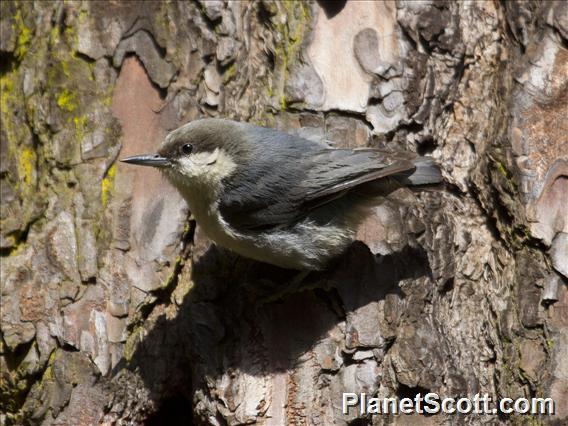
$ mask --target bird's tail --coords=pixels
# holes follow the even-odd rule
[[[405,185],[415,186],[418,185],[431,185],[440,183],[443,179],[439,167],[431,157],[419,157],[413,160],[416,169],[413,171],[401,174],[393,175],[396,180]]]

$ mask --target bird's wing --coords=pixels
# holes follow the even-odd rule
[[[225,185],[226,189],[219,207],[221,214],[228,224],[238,230],[257,230],[277,227],[295,222],[303,218],[314,209],[343,196],[354,188],[362,184],[392,175],[414,170],[412,161],[372,149],[355,150],[326,148],[318,146],[314,149],[310,149],[300,158],[283,160],[283,164],[263,162],[263,166],[251,173],[235,176]],[[254,176],[254,180],[250,180],[249,176]]]
[[[314,160],[315,166],[309,170],[308,178],[303,186],[305,200],[308,202],[351,189],[365,183],[381,178],[414,170],[415,166],[412,162],[395,155],[389,155],[375,149],[362,149],[358,150],[340,149],[329,149],[315,156]]]

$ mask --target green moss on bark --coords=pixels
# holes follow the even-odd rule
[[[108,117],[114,87],[94,80],[94,63],[73,51],[77,43],[77,19],[64,19],[66,27],[61,30],[59,18],[63,9],[72,14],[79,4],[74,2],[13,2],[10,7],[15,42],[8,66],[2,68],[0,76],[0,100],[3,141],[8,167],[1,184],[10,188],[10,201],[2,200],[9,214],[2,217],[2,230],[3,254],[17,256],[30,251],[26,238],[28,233],[43,242],[48,213],[50,218],[63,210],[81,215],[95,226],[100,226],[104,206],[111,198],[115,168],[111,167],[104,177],[100,164],[111,161],[104,158],[105,152],[93,158],[81,158],[81,145],[88,134],[104,124],[93,117]],[[1,384],[0,389],[3,411],[12,424],[24,424],[25,417],[44,409],[39,406],[52,397],[53,365],[53,355],[48,362],[38,366],[32,377],[22,376],[32,367],[23,360],[11,370],[12,380]],[[113,128],[109,133],[108,146],[118,142],[118,136]],[[82,171],[84,180],[90,182],[90,189],[76,186]],[[100,190],[91,184],[102,181]],[[67,156],[66,152],[73,152],[76,156]],[[3,386],[10,386],[9,394]],[[108,246],[110,237],[103,242]],[[33,23],[42,21],[36,28]],[[51,16],[55,19],[44,19]]]
[[[276,88],[271,82],[267,86],[267,93],[270,98],[277,96],[279,108],[284,111],[288,106],[288,102],[285,93],[285,86],[292,67],[298,62],[305,37],[310,29],[311,16],[309,3],[299,2],[284,1],[279,4],[278,12],[273,16],[272,23],[280,37],[275,40],[274,52],[275,60],[275,74]]]
[[[27,52],[32,38],[32,30],[28,27],[26,25],[22,16],[22,11],[18,10],[15,16],[15,22],[13,30],[17,35],[18,33],[15,55],[19,60],[23,59]]]
[[[109,169],[106,175],[102,180],[101,185],[101,201],[103,208],[107,206],[114,187],[114,180],[116,172],[116,166],[114,163]]]

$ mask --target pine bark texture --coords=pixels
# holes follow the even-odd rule
[[[320,424],[394,424],[565,423],[568,419],[568,119],[568,9],[564,1],[355,2],[198,1],[188,2],[2,2],[1,9],[1,341],[1,424]],[[359,242],[325,272],[309,275],[301,292],[281,291],[295,274],[237,257],[215,247],[201,234],[184,202],[158,173],[118,163],[119,157],[154,151],[168,131],[204,115],[226,117],[277,128],[344,147],[372,146],[431,154],[443,168],[444,188],[420,192],[399,189],[362,227]],[[427,391],[455,397],[486,393],[493,397],[553,397],[557,402],[555,416],[366,416],[357,411],[341,413],[342,392],[404,397]]]

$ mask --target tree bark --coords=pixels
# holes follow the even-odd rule
[[[357,409],[341,412],[343,392],[402,398],[430,392],[453,398],[488,393],[492,398],[551,397],[557,402],[555,416],[532,416],[535,422],[559,424],[568,420],[568,125],[568,8],[564,2],[354,2],[198,1],[190,2],[1,2],[1,293],[1,424],[355,424],[524,423],[528,415],[366,415]],[[168,131],[197,117],[221,116],[276,128],[343,147],[373,146],[433,156],[444,171],[444,187],[419,192],[402,189],[391,195],[362,226],[357,243],[325,272],[309,274],[299,292],[283,292],[295,273],[244,259],[216,247],[201,234],[183,200],[156,171],[138,170],[117,162],[118,157],[154,151]]]

